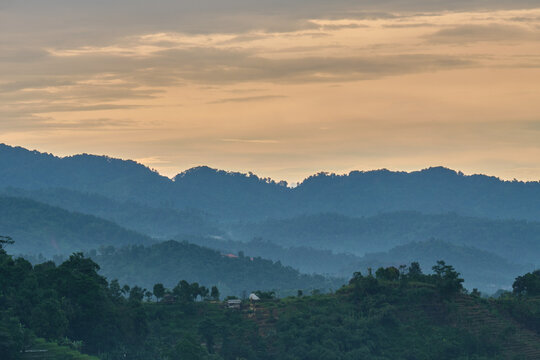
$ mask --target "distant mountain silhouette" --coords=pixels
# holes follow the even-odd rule
[[[143,233],[155,238],[168,239],[173,236],[184,235],[193,235],[198,236],[211,235],[215,236],[222,234],[215,223],[204,213],[196,209],[180,210],[154,207],[137,202],[116,200],[97,194],[86,193],[60,188],[49,188],[33,190],[27,190],[9,187],[0,190],[0,195],[4,195],[31,199],[71,211],[92,215],[113,221],[123,227]]]
[[[540,222],[532,222],[524,220],[495,220],[462,216],[453,213],[447,214],[424,214],[417,212],[403,211],[362,218],[356,218],[334,213],[307,215],[285,219],[271,219],[259,222],[237,224],[231,227],[228,232],[232,237],[245,241],[255,238],[261,238],[285,247],[300,246],[331,250],[335,252],[348,252],[360,255],[370,252],[385,251],[394,247],[416,241],[423,241],[434,238],[460,246],[471,246],[492,252],[513,262],[540,265]]]
[[[483,175],[467,176],[449,169],[437,167],[409,173],[381,170],[362,172],[357,170],[345,175],[321,173],[307,178],[295,188],[289,188],[282,183],[260,178],[255,175],[216,170],[206,167],[193,168],[178,175],[172,180],[163,176],[136,162],[86,154],[60,158],[52,155],[0,144],[0,188],[9,186],[25,189],[62,188],[83,192],[99,194],[117,200],[138,202],[155,207],[182,209],[196,208],[223,220],[282,218],[309,213],[334,212],[350,216],[367,216],[385,212],[410,210],[431,214],[454,212],[464,215],[493,218],[511,218],[533,220],[540,220],[540,182],[503,181],[497,178]]]
[[[15,240],[15,244],[9,247],[10,252],[18,254],[41,254],[48,257],[61,254],[68,255],[74,252],[92,249],[107,245],[121,246],[131,244],[151,244],[155,242],[148,237],[133,231],[127,230],[110,221],[101,219],[94,216],[80,214],[27,199],[0,196],[0,234],[7,234]]]

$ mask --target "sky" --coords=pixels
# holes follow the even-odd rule
[[[353,170],[387,169],[408,171],[441,165],[468,173],[484,173],[507,179],[540,180],[540,2],[536,0],[333,0],[202,0],[197,2],[172,0],[1,0],[0,5],[0,142],[64,156],[80,153],[104,154],[138,161],[169,177],[199,164],[232,171],[253,172],[261,176],[294,183],[320,171],[343,173]]]

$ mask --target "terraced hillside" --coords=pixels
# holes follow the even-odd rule
[[[528,329],[507,315],[498,307],[496,302],[467,296],[459,296],[453,302],[455,311],[453,315],[456,317],[454,319],[456,327],[465,328],[470,332],[477,336],[486,338],[499,343],[501,347],[501,351],[507,359],[526,359],[535,360],[540,359],[540,335]]]
[[[66,346],[60,346],[55,343],[49,342],[42,339],[36,339],[30,348],[25,349],[21,357],[22,360],[100,360],[96,357],[84,354],[83,354]]]
[[[259,336],[265,338],[270,352],[277,356],[285,351],[295,351],[296,346],[286,340],[287,335],[301,343],[304,337],[320,337],[319,341],[311,342],[310,346],[322,345],[320,351],[335,340],[341,350],[351,346],[350,351],[354,352],[354,347],[363,348],[361,343],[342,343],[332,337],[340,333],[346,323],[369,321],[371,316],[382,310],[380,316],[376,316],[375,326],[363,336],[370,336],[368,350],[373,354],[388,356],[393,352],[392,345],[383,341],[382,337],[394,338],[397,344],[412,334],[411,339],[415,339],[407,350],[414,359],[428,359],[432,356],[419,349],[425,345],[414,335],[421,335],[431,339],[430,347],[439,348],[438,358],[459,358],[474,353],[480,353],[490,359],[510,359],[533,360],[540,359],[540,335],[524,326],[508,315],[496,300],[460,294],[449,300],[434,296],[421,296],[416,303],[405,305],[399,300],[386,302],[368,296],[353,304],[347,296],[339,294],[268,301],[245,305],[242,311],[244,317],[254,322],[257,326]],[[426,294],[435,288],[424,285],[416,287],[418,293]],[[461,354],[449,344],[445,344],[446,340],[455,343],[463,341]],[[346,331],[358,331],[358,323],[351,328]],[[376,325],[381,333],[377,335]]]

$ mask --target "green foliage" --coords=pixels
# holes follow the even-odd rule
[[[74,254],[58,267],[52,262],[43,263],[34,267],[24,259],[15,259],[4,253],[0,253],[0,302],[2,308],[9,309],[9,313],[2,312],[0,334],[9,334],[10,336],[1,336],[3,352],[11,352],[22,348],[21,337],[27,329],[31,329],[34,334],[51,341],[58,341],[67,338],[82,342],[82,350],[95,354],[107,351],[111,351],[120,346],[129,346],[134,349],[141,345],[140,341],[146,335],[146,321],[140,305],[121,296],[118,283],[113,281],[110,288],[106,280],[98,274],[99,266],[91,260],[78,253]]]
[[[6,245],[10,245],[15,243],[14,242],[12,238],[8,236],[0,236],[0,249],[3,249]]]
[[[433,277],[435,284],[443,296],[450,296],[458,293],[463,290],[462,284],[464,281],[454,269],[452,265],[448,265],[443,261],[437,261],[437,264],[432,267],[434,273]]]
[[[258,290],[254,292],[261,300],[271,300],[276,298],[276,296],[275,291],[262,291]]]
[[[161,283],[156,283],[153,287],[153,293],[155,297],[156,297],[158,301],[165,295],[165,288],[163,284]]]
[[[212,286],[210,296],[213,300],[218,301],[220,297],[220,293],[218,288],[216,286]]]
[[[275,262],[257,257],[255,258],[246,257],[231,258],[213,250],[185,242],[168,241],[148,247],[133,246],[116,249],[110,248],[92,257],[100,266],[103,274],[109,278],[118,279],[121,283],[136,284],[151,289],[155,283],[160,282],[166,287],[172,289],[175,295],[185,299],[209,296],[207,292],[212,286],[218,285],[221,296],[235,295],[239,296],[244,292],[250,292],[258,289],[264,291],[279,289],[282,295],[291,295],[296,293],[297,289],[335,289],[341,286],[345,281],[338,279],[330,279],[320,275],[305,275],[290,267],[283,266],[280,262]],[[180,280],[199,284],[200,289],[190,290],[181,286]]]
[[[197,343],[196,339],[192,335],[187,335],[180,340],[176,345],[170,355],[170,360],[203,360],[208,358],[207,353],[201,345]]]
[[[540,270],[537,270],[526,274],[522,276],[517,277],[513,285],[513,291],[515,294],[533,296],[540,296]]]
[[[320,294],[262,302],[249,309],[234,311],[212,301],[199,301],[220,296],[216,286],[210,291],[196,282],[180,281],[171,292],[160,283],[154,284],[154,292],[165,298],[172,297],[174,301],[144,302],[147,291],[139,286],[121,286],[118,280],[108,281],[99,274],[99,264],[77,252],[59,266],[49,262],[33,266],[26,260],[14,258],[0,251],[0,356],[4,359],[18,359],[24,349],[44,349],[56,359],[90,360],[77,350],[106,359],[160,360],[189,359],[205,360],[348,359],[408,360],[413,359],[506,359],[505,344],[522,336],[523,330],[510,326],[513,322],[503,319],[507,316],[537,332],[540,307],[535,296],[516,295],[485,306],[481,299],[461,294],[461,279],[453,267],[441,261],[434,265],[434,275],[423,275],[417,263],[400,269],[392,267],[382,268],[365,276],[357,271],[347,285],[333,294]],[[487,312],[491,306],[499,306],[503,327],[456,323],[454,319],[466,314],[461,301],[472,301]],[[259,291],[257,296],[271,299],[275,294],[271,291]],[[47,340],[35,339],[34,334]]]

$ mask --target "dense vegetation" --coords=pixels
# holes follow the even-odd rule
[[[305,275],[290,267],[283,266],[280,262],[275,262],[257,257],[248,257],[241,252],[237,254],[223,254],[217,251],[184,242],[168,241],[147,247],[141,246],[131,246],[116,249],[112,247],[101,248],[99,252],[91,252],[90,255],[100,266],[104,275],[109,278],[117,278],[121,283],[136,284],[149,288],[158,281],[171,288],[181,279],[202,284],[208,287],[215,285],[219,287],[223,295],[234,295],[238,296],[258,289],[279,291],[282,295],[294,293],[299,289],[310,290],[317,289],[323,291],[339,288],[343,283],[343,279],[329,279],[319,275]]]
[[[279,261],[285,265],[299,269],[302,273],[315,273],[341,277],[348,276],[352,267],[360,261],[360,257],[351,254],[343,253],[335,253],[330,250],[316,249],[311,247],[301,246],[294,246],[286,247],[257,237],[247,242],[231,240],[225,238],[215,237],[179,236],[178,240],[185,240],[192,243],[229,253],[237,253],[241,251],[250,256],[261,257],[275,261]]]
[[[169,290],[157,283],[150,292],[136,286],[121,286],[117,280],[109,282],[98,274],[99,265],[80,254],[75,254],[59,266],[51,262],[33,266],[25,260],[13,258],[0,249],[0,358],[17,359],[26,355],[21,350],[43,348],[36,336],[65,344],[103,359],[309,359],[518,359],[534,359],[540,354],[539,313],[537,291],[540,272],[529,273],[516,281],[514,293],[509,293],[499,300],[483,300],[475,294],[465,295],[459,274],[449,265],[439,262],[433,267],[433,275],[424,275],[415,262],[407,268],[381,268],[372,274],[355,273],[349,284],[333,294],[298,295],[280,300],[272,300],[272,293],[260,293],[261,297],[269,299],[240,311],[225,309],[215,301],[219,296],[217,288],[208,289],[196,283],[181,281]],[[156,297],[165,300],[156,303]]]
[[[456,245],[434,240],[423,242],[414,242],[399,246],[387,252],[367,254],[358,261],[347,268],[348,273],[358,270],[365,271],[369,268],[375,268],[393,266],[397,267],[402,264],[413,262],[419,262],[422,266],[426,267],[440,259],[452,264],[461,272],[466,280],[464,285],[469,289],[477,288],[485,293],[492,294],[509,284],[520,274],[531,268],[530,266],[523,266],[511,264],[501,257],[472,247]]]
[[[408,173],[383,170],[365,172],[355,171],[345,175],[321,173],[310,177],[293,189],[286,187],[286,183],[277,183],[269,179],[262,179],[252,174],[233,173],[200,167],[183,172],[171,180],[137,163],[102,156],[80,155],[63,158],[0,144],[0,188],[11,186],[25,189],[62,188],[99,194],[119,200],[140,202],[157,207],[166,207],[179,209],[196,208],[220,218],[235,220],[248,218],[283,217],[310,213],[335,212],[351,216],[369,216],[384,212],[410,210],[434,214],[454,212],[464,215],[492,218],[512,218],[532,220],[540,220],[540,207],[537,201],[540,196],[540,182],[502,181],[496,178],[482,175],[467,176],[445,168],[434,168]]]
[[[58,254],[69,254],[76,251],[87,250],[104,245],[112,245],[119,246],[131,244],[148,244],[153,242],[149,237],[133,231],[127,230],[110,221],[87,215],[76,213],[27,199],[0,196],[0,231],[11,234],[18,241],[12,246],[12,251],[23,254],[36,254],[40,253],[46,256],[52,256]]]

